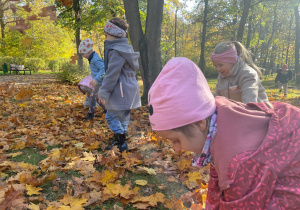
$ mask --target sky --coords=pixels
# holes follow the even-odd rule
[[[187,2],[187,6],[186,10],[190,11],[195,3],[195,0],[187,0],[186,4]],[[183,0],[180,1],[183,2]]]

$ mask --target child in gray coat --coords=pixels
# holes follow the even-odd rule
[[[138,82],[136,78],[136,74],[139,67],[138,59],[140,56],[139,52],[134,52],[133,48],[129,45],[127,37],[128,24],[119,18],[113,18],[107,22],[104,28],[106,39],[104,43],[104,48],[105,78],[100,89],[98,94],[100,99],[100,103],[104,104],[107,110],[106,117],[107,122],[110,128],[114,133],[114,139],[110,145],[105,148],[109,151],[114,146],[118,146],[120,152],[128,151],[126,140],[127,129],[130,119],[130,113],[132,109],[135,109],[141,106],[141,102]]]

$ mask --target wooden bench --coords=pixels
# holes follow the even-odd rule
[[[27,67],[26,67],[23,65],[14,64],[10,64],[10,75],[12,71],[15,72],[17,73],[15,74],[19,74],[20,71],[23,71],[24,73],[25,76],[25,72],[28,71],[30,72],[30,76],[31,74],[31,70]]]

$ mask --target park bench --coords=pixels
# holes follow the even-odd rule
[[[14,64],[10,64],[10,75],[12,71],[15,72],[17,73],[15,74],[19,74],[20,71],[23,71],[24,73],[25,76],[25,72],[28,71],[30,72],[30,76],[31,74],[31,70],[27,67],[26,67],[23,65]]]

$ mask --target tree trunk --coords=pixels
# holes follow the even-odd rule
[[[5,33],[4,29],[5,25],[4,20],[4,11],[1,7],[0,10],[0,20],[1,32],[1,36],[3,40],[5,37]]]
[[[141,20],[140,21],[139,5],[138,0],[123,0],[127,22],[129,23],[129,33],[131,42],[135,51],[139,51],[141,56],[140,63],[140,69],[142,74],[143,84],[143,90],[142,103],[147,105],[148,96],[148,92],[152,84],[158,75],[161,69],[161,54],[160,47],[161,33],[161,29],[163,10],[164,1],[149,0],[147,4],[147,10],[146,27],[145,34],[143,34]]]
[[[251,3],[251,0],[244,0],[244,5],[242,15],[238,29],[237,36],[237,41],[242,42],[244,29],[246,22],[248,16]]]
[[[201,52],[199,64],[200,69],[201,69],[204,73],[206,68],[205,55],[205,48],[206,38],[207,26],[207,22],[208,6],[208,0],[205,0],[205,6],[203,18],[203,27],[202,31],[201,48]]]
[[[296,81],[296,85],[299,86],[300,84],[300,72],[299,57],[300,39],[300,34],[299,17],[299,13],[298,6],[300,5],[298,5],[294,7],[295,15],[296,33],[295,50],[295,67]]]
[[[249,16],[249,20],[248,29],[247,37],[246,48],[249,49],[251,40],[252,28],[252,16],[253,15]]]
[[[288,38],[288,42],[286,52],[286,62],[284,63],[288,64],[288,58],[289,52],[290,42],[291,30],[293,19],[292,15],[291,14],[289,29]]]
[[[82,55],[78,52],[78,48],[80,44],[81,40],[81,33],[80,20],[81,22],[80,15],[80,0],[73,0],[73,10],[75,14],[75,32],[76,48],[78,59],[78,64],[83,70],[83,59]]]
[[[266,56],[265,54],[264,59],[263,68],[266,68],[266,62],[268,57],[269,51],[269,47],[273,38],[274,35],[277,29],[276,24],[277,26],[277,10],[278,2],[277,2],[274,9],[274,17],[272,27],[272,33],[269,40],[268,40],[266,48]]]
[[[162,68],[161,61],[161,50],[160,46],[161,36],[161,29],[163,13],[164,0],[150,0],[147,4],[147,10],[146,27],[145,34],[147,38],[148,42],[148,59],[149,73],[151,85],[152,85]]]

